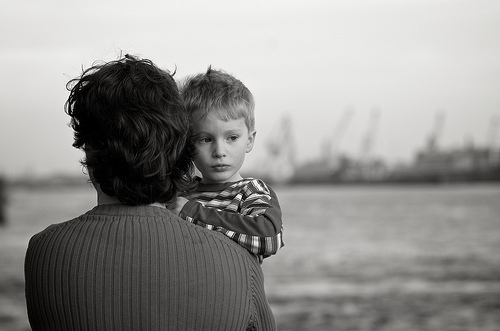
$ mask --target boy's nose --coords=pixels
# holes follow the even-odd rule
[[[226,154],[224,146],[222,143],[217,143],[215,146],[213,153],[213,157],[216,158],[218,158],[226,156]]]

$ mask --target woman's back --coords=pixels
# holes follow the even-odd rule
[[[28,313],[33,330],[243,330],[247,329],[264,330],[275,330],[275,323],[264,293],[262,271],[257,261],[245,250],[222,235],[202,228],[177,218],[164,208],[148,206],[101,205],[74,220],[52,226],[33,237],[29,245],[26,257],[26,293]]]

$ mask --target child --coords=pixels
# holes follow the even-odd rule
[[[209,229],[223,233],[257,256],[262,264],[263,258],[274,254],[283,246],[281,212],[275,192],[260,179],[242,178],[240,171],[246,154],[252,150],[256,134],[254,127],[254,101],[251,93],[242,82],[227,73],[209,68],[205,74],[199,74],[187,79],[181,90],[186,107],[191,116],[196,153],[194,162],[202,177],[196,177],[197,186],[194,191],[190,192],[184,197],[179,197],[169,208],[184,219]]]

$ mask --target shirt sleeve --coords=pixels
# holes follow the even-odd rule
[[[189,200],[183,208],[180,214],[181,217],[191,222],[222,233],[234,240],[252,253],[266,257],[270,255],[274,255],[284,244],[282,237],[283,230],[281,209],[275,192],[261,181],[247,187],[246,199],[242,200],[240,212],[237,212],[202,206],[202,204],[193,200]]]

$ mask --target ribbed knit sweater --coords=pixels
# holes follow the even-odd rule
[[[165,208],[150,206],[101,205],[73,220],[51,226],[31,238],[26,254],[25,265],[26,297],[29,321],[33,330],[67,331],[76,330],[218,330],[276,330],[275,322],[264,292],[262,269],[257,261],[243,248],[222,234],[202,228],[176,217]]]

